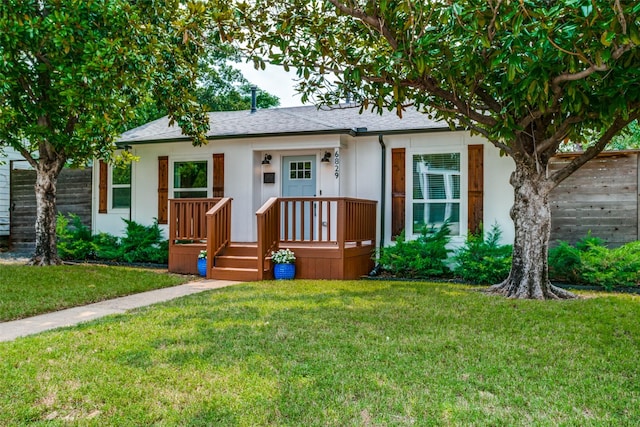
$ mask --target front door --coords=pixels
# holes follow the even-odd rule
[[[282,197],[316,197],[316,158],[313,154],[309,156],[287,156],[283,157],[282,188]],[[311,228],[315,214],[315,207],[313,202],[308,201],[306,202],[288,203],[287,207],[288,211],[289,224],[283,224],[283,231],[287,239],[296,240],[311,240]]]

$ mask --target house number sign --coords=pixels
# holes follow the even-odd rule
[[[337,180],[339,178],[340,172],[340,156],[338,151],[336,151],[334,155],[334,174]]]

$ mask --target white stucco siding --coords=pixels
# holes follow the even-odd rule
[[[339,196],[339,181],[335,178],[332,166],[319,162],[326,151],[333,153],[340,150],[340,140],[338,135],[323,136],[258,138],[251,140],[232,139],[211,141],[208,145],[201,147],[194,147],[187,142],[134,145],[130,151],[140,159],[132,165],[132,201],[131,218],[138,223],[149,225],[157,215],[158,161],[158,156],[169,156],[169,198],[173,198],[173,166],[176,161],[190,161],[207,160],[209,164],[208,173],[209,177],[208,187],[210,197],[212,193],[212,154],[223,153],[225,166],[224,195],[232,198],[232,240],[237,241],[255,241],[256,226],[255,213],[269,197],[277,197],[281,195],[282,158],[286,156],[313,155],[316,159],[317,181],[317,195],[330,196]],[[121,217],[128,217],[128,211],[114,211],[109,209],[107,214],[97,214],[97,205],[99,174],[98,168],[94,168],[94,216],[95,232],[103,231],[116,235],[123,235],[126,226]],[[263,175],[266,171],[275,173],[275,183],[263,183]],[[266,153],[272,157],[269,165],[261,165]],[[168,226],[161,225],[167,235]]]
[[[502,232],[502,244],[512,244],[515,237],[515,231],[513,222],[510,216],[510,210],[513,204],[514,198],[513,188],[509,182],[510,176],[515,167],[513,160],[506,156],[500,157],[499,150],[489,142],[479,137],[473,137],[473,143],[483,143],[485,147],[484,150],[484,197],[483,195],[484,224],[485,230],[489,230],[494,224],[498,224]]]
[[[224,195],[233,198],[232,240],[237,241],[255,241],[256,229],[255,212],[271,197],[282,196],[283,158],[287,156],[314,156],[317,174],[316,196],[332,196],[353,197],[378,200],[378,213],[381,208],[382,151],[377,135],[358,136],[340,135],[314,135],[240,139],[216,140],[203,147],[194,147],[188,142],[134,145],[132,152],[141,159],[132,165],[132,202],[131,217],[134,221],[147,225],[151,224],[158,211],[158,156],[169,156],[169,198],[173,197],[173,166],[176,161],[208,160],[208,190],[211,197],[213,153],[224,153],[225,159]],[[385,135],[386,163],[385,244],[390,244],[392,206],[391,199],[392,148],[406,149],[406,209],[405,224],[412,224],[413,183],[412,164],[413,155],[456,151],[460,153],[461,178],[460,183],[460,235],[454,239],[454,244],[461,244],[466,236],[467,212],[467,198],[468,144],[484,144],[484,224],[488,227],[495,223],[499,224],[503,233],[503,242],[512,243],[514,232],[509,212],[513,199],[513,192],[508,180],[514,165],[508,157],[500,157],[497,149],[480,137],[472,137],[466,132],[431,132],[419,134],[401,134]],[[124,232],[125,225],[121,218],[128,217],[129,211],[110,211],[106,214],[97,214],[98,180],[99,168],[94,168],[94,230],[120,235]],[[264,173],[275,173],[275,183],[264,183]],[[325,152],[330,152],[332,161],[328,163],[320,162]],[[266,154],[271,156],[270,165],[261,165]],[[336,152],[339,160],[336,166]]]
[[[412,203],[413,192],[412,183],[412,163],[413,155],[419,154],[442,153],[456,151],[461,153],[461,178],[460,235],[452,239],[453,246],[461,245],[466,238],[468,180],[467,182],[468,161],[467,146],[474,144],[484,144],[484,224],[490,226],[496,222],[501,226],[503,243],[511,243],[513,239],[513,224],[509,216],[509,211],[513,198],[513,191],[508,180],[513,167],[512,161],[508,157],[499,157],[499,151],[491,144],[479,137],[472,137],[466,132],[431,132],[431,133],[396,135],[383,135],[386,151],[385,244],[391,244],[391,218],[392,214],[391,191],[392,161],[391,150],[397,148],[405,148],[406,194],[405,224],[412,224]],[[371,199],[380,201],[381,185],[381,148],[377,137],[357,137],[349,145],[350,158],[345,167],[353,170],[342,170],[347,179],[342,188],[347,189],[342,195]]]

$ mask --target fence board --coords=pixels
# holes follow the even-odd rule
[[[590,232],[594,236],[604,239],[612,247],[639,239],[640,222],[638,213],[640,209],[639,194],[640,173],[639,168],[639,151],[615,153],[605,153],[589,162],[559,185],[550,195],[552,221],[551,236],[552,243],[558,240],[564,240],[573,244]],[[549,165],[550,173],[561,168],[574,158],[570,155],[553,158]]]
[[[35,221],[36,205],[34,189],[35,181],[35,170],[11,170],[11,205],[10,236],[12,249],[19,251],[29,251],[33,249],[35,238]],[[91,168],[84,169],[63,169],[58,179],[57,186],[57,204],[58,212],[65,214],[72,213],[79,216],[83,224],[91,227],[91,191],[92,175]]]

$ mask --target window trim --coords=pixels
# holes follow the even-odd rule
[[[169,199],[176,199],[175,194],[176,191],[206,191],[207,195],[203,198],[212,198],[213,174],[213,159],[203,155],[204,156],[169,156],[169,191],[168,189]],[[177,188],[174,186],[175,180],[175,163],[187,163],[189,162],[206,162],[207,166],[207,182],[206,187],[199,187],[192,189]]]
[[[416,239],[420,234],[413,231],[413,209],[414,203],[425,201],[430,199],[414,199],[414,195],[413,191],[414,187],[413,158],[417,155],[445,154],[456,153],[460,155],[460,185],[459,214],[459,230],[458,234],[451,234],[451,243],[456,244],[464,243],[465,237],[467,233],[468,181],[468,152],[466,145],[450,145],[452,146],[430,147],[417,147],[407,148],[405,160],[406,180],[405,221],[405,234],[408,239]],[[438,202],[446,203],[447,200],[451,200],[455,202],[457,199],[438,199]]]
[[[130,165],[130,177],[129,184],[114,184],[113,181],[115,165],[111,164],[108,165],[108,212],[118,213],[127,212],[131,210],[133,202],[133,176],[134,172],[133,161]],[[130,192],[129,207],[113,207],[114,199],[113,190],[117,188],[129,188]]]

